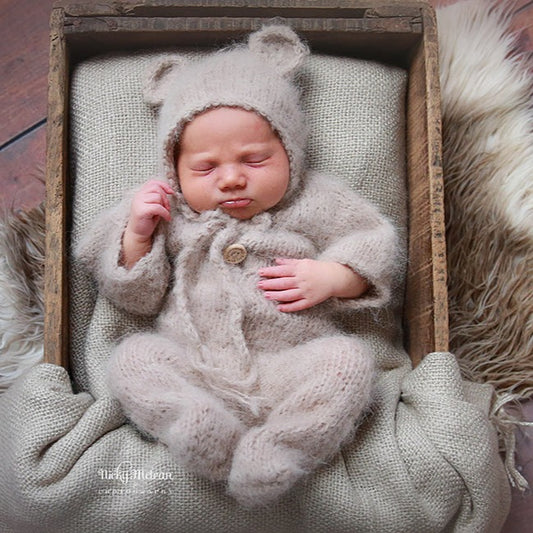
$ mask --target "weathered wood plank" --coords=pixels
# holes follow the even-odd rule
[[[245,34],[260,27],[269,18],[253,17],[193,17],[175,18],[157,17],[153,18],[139,17],[65,17],[65,30],[73,61],[78,61],[90,55],[117,50],[127,50],[171,46],[214,46],[240,39]],[[420,10],[417,17],[403,17],[359,19],[325,18],[291,18],[291,26],[310,42],[314,51],[339,55],[351,55],[385,61],[403,66],[407,64],[410,51],[421,36]]]
[[[65,34],[80,33],[151,31],[155,32],[182,31],[196,32],[201,31],[246,31],[270,18],[268,16],[254,17],[232,17],[216,18],[203,16],[199,17],[120,17],[65,17]],[[318,19],[301,17],[291,20],[291,24],[296,30],[307,31],[344,31],[372,33],[376,32],[399,33],[421,33],[420,20],[418,16],[412,17],[401,16],[386,18],[337,18],[322,18]]]
[[[68,60],[65,40],[63,32],[63,11],[58,9],[53,11],[51,21],[50,49],[49,95],[47,139],[46,206],[46,229],[45,306],[44,361],[68,367],[68,294],[67,271],[67,159],[68,155],[67,136],[68,104]]]
[[[251,16],[251,12],[260,10],[263,16],[271,17],[278,16],[304,16],[323,17],[334,16],[349,17],[353,16],[362,17],[367,9],[374,10],[384,9],[393,12],[399,6],[404,14],[411,12],[415,15],[421,7],[419,2],[405,2],[401,0],[323,0],[319,2],[312,0],[229,0],[225,1],[215,0],[123,0],[119,2],[108,1],[96,2],[65,0],[57,0],[55,6],[63,8],[67,16],[120,16],[124,15],[158,17],[181,16]]]
[[[436,38],[436,23],[432,10],[424,10],[424,38],[414,57],[409,73],[407,146],[408,164],[409,218],[410,229],[409,240],[409,269],[407,278],[406,305],[404,311],[404,320],[409,353],[415,365],[430,351],[446,351],[448,347],[447,277],[441,151],[441,129],[438,54]]]

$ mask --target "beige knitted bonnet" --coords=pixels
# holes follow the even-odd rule
[[[238,107],[257,112],[267,120],[280,137],[290,161],[291,180],[285,199],[297,188],[303,171],[307,136],[304,118],[300,105],[300,95],[292,77],[310,51],[290,27],[283,25],[270,25],[250,34],[247,42],[214,52],[195,60],[188,59],[181,55],[167,55],[157,61],[151,68],[145,80],[144,93],[145,101],[154,106],[159,106],[157,129],[157,146],[160,151],[158,158],[162,166],[160,170],[175,190],[179,192],[179,184],[175,169],[174,150],[184,126],[198,114],[211,108],[222,106]]]

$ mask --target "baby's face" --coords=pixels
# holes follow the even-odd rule
[[[238,219],[244,220],[273,207],[283,198],[289,183],[290,171],[288,157],[281,142],[267,121],[255,113],[238,108],[223,107],[213,109],[199,115],[186,125],[182,133],[177,162],[177,172],[182,193],[189,206],[197,212],[219,208],[226,213]]]

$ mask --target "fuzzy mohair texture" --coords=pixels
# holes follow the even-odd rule
[[[533,197],[531,173],[533,166],[533,143],[530,75],[526,60],[515,52],[516,39],[511,33],[508,15],[512,2],[491,0],[468,0],[437,10],[439,33],[443,119],[443,159],[446,197],[451,349],[459,359],[465,374],[475,380],[492,384],[498,392],[520,398],[530,397],[533,393],[533,286]],[[27,213],[5,213],[0,222],[0,387],[2,393],[24,370],[42,360],[44,211],[38,208]]]

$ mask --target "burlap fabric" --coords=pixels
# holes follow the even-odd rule
[[[488,420],[492,388],[463,382],[453,355],[442,353],[429,354],[414,372],[402,347],[401,316],[403,285],[399,279],[391,305],[380,313],[357,313],[343,320],[347,329],[355,328],[371,344],[380,368],[372,411],[357,431],[355,441],[272,508],[249,511],[242,508],[225,495],[224,487],[190,476],[171,460],[164,446],[142,437],[124,418],[118,405],[107,397],[101,374],[113,342],[133,329],[150,325],[113,308],[107,301],[97,298],[92,282],[75,263],[71,263],[73,386],[65,370],[48,364],[35,367],[0,399],[0,531],[27,531],[88,532],[106,530],[118,532],[306,532],[498,532],[509,507],[509,487],[497,452],[496,434]],[[401,70],[367,62],[311,56],[300,79],[311,130],[309,161],[312,168],[341,176],[377,204],[393,221],[405,240],[407,227],[404,162],[404,104],[406,75]],[[74,243],[96,213],[119,198],[125,189],[146,180],[155,169],[155,126],[153,113],[143,104],[140,94],[141,74],[151,57],[140,54],[129,57],[113,57],[88,61],[78,69],[72,81],[72,155],[75,180],[72,237]]]

